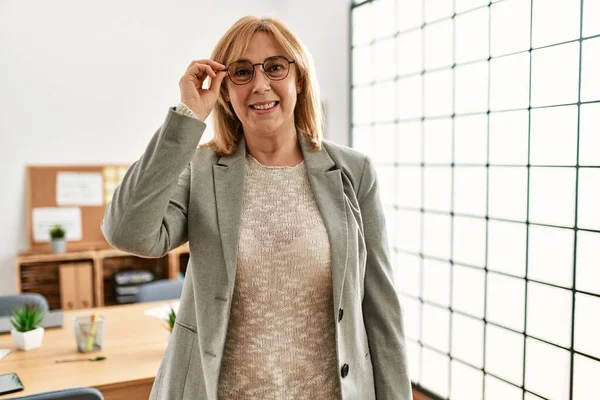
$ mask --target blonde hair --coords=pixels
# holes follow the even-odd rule
[[[296,36],[281,22],[273,18],[264,17],[246,16],[237,21],[225,34],[219,41],[212,53],[211,59],[222,64],[226,65],[241,58],[246,50],[253,35],[258,32],[268,33],[288,54],[294,61],[297,74],[297,84],[300,89],[294,113],[296,128],[312,145],[310,151],[320,150],[322,137],[323,123],[321,104],[312,59]],[[214,133],[213,139],[199,147],[210,147],[217,155],[228,155],[233,154],[243,133],[241,123],[230,104],[225,100],[227,93],[226,85],[222,83],[217,103],[213,109]]]

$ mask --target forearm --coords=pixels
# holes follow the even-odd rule
[[[121,183],[115,190],[112,200],[107,207],[102,226],[102,230],[108,242],[115,247],[141,256],[158,257],[169,251],[173,244],[183,240],[185,221],[187,217],[187,200],[190,182],[186,182],[186,169],[194,154],[206,125],[197,119],[187,117],[170,109],[164,124],[154,135],[140,159],[130,167]],[[187,171],[187,181],[189,181],[189,171]]]

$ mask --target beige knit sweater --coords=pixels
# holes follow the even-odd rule
[[[312,192],[304,162],[292,167],[280,167],[264,166],[248,154],[246,158],[243,204],[240,227],[237,269],[228,330],[219,379],[218,396],[219,400],[242,399],[303,399],[318,400],[340,399],[333,306],[330,243],[324,223]],[[180,106],[176,110],[190,116],[194,114]]]

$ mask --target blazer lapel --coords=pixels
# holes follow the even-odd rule
[[[329,237],[331,249],[332,277],[334,308],[334,313],[339,308],[346,270],[348,246],[348,227],[341,170],[336,168],[335,162],[330,157],[324,146],[317,152],[308,152],[310,142],[299,132],[299,139],[307,168],[309,180],[319,209],[323,218]]]
[[[308,151],[310,144],[299,131],[298,136],[307,169],[309,181],[328,233],[331,249],[332,275],[334,306],[334,311],[339,308],[346,269],[348,245],[348,229],[343,185],[341,171],[337,169],[335,164],[324,147],[320,151],[314,152]],[[213,168],[219,226],[229,284],[233,288],[236,272],[239,241],[239,230],[243,201],[246,147],[243,135],[234,154],[230,156],[222,156]]]
[[[229,286],[232,291],[233,288],[237,264],[239,237],[239,230],[241,218],[244,185],[246,145],[243,135],[237,146],[236,152],[229,156],[222,156],[213,168],[214,177],[219,228],[226,266]]]

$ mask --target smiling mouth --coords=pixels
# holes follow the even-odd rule
[[[257,105],[259,104],[254,105],[250,105],[249,107],[255,110],[267,110],[271,109],[280,103],[277,101],[273,101],[273,102]]]

